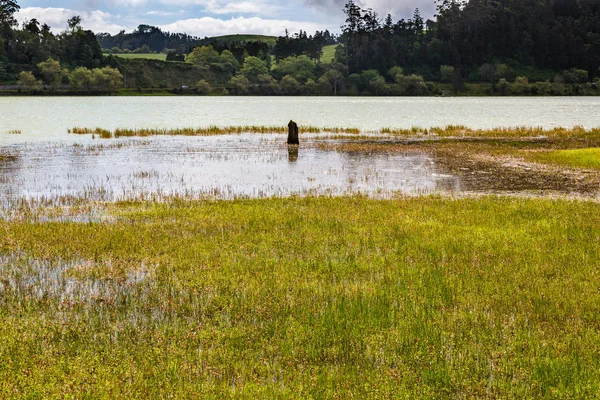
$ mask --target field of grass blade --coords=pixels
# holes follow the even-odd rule
[[[429,197],[391,200],[346,197],[215,201],[130,202],[105,206],[110,219],[96,222],[47,222],[5,219],[0,225],[0,397],[37,398],[106,396],[112,398],[190,397],[289,398],[484,398],[591,398],[600,391],[600,274],[600,205],[594,202],[488,197],[458,200]]]

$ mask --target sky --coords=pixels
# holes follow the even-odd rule
[[[17,0],[21,8],[16,16],[19,23],[35,18],[41,23],[46,23],[57,33],[66,29],[66,20],[75,15],[81,16],[83,29],[92,29],[95,33],[106,32],[115,34],[122,30],[130,32],[141,24],[157,26],[163,30],[174,33],[184,33],[200,37],[234,34],[259,34],[277,36],[284,35],[286,28],[291,34],[303,30],[311,34],[318,30],[328,29],[333,33],[338,33],[345,18],[342,10],[346,0],[148,0]],[[409,19],[413,16],[415,8],[419,8],[424,18],[431,18],[435,11],[434,0],[354,0],[360,7],[373,9],[383,19],[389,12],[395,21],[401,18]]]

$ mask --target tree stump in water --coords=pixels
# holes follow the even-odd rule
[[[296,123],[292,120],[291,119],[288,125],[288,135],[287,144],[290,145],[299,145],[298,127]]]

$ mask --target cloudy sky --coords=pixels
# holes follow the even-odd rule
[[[82,16],[82,26],[95,32],[108,32],[114,34],[122,30],[129,32],[141,24],[155,25],[168,32],[182,32],[201,37],[240,33],[275,35],[282,35],[287,28],[290,32],[296,32],[301,29],[312,33],[316,30],[328,29],[333,32],[338,33],[344,21],[342,9],[346,0],[150,0],[18,0],[21,9],[17,16],[19,22],[34,18],[43,23],[49,24],[56,33],[65,29],[67,19],[75,15]],[[435,5],[433,0],[354,0],[364,8],[371,8],[383,18],[389,12],[395,19],[411,18],[417,6],[425,18],[434,15]]]

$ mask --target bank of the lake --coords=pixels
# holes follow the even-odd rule
[[[458,90],[448,83],[436,82],[430,83],[431,91],[425,94],[407,94],[408,97],[438,97],[442,96],[467,97],[503,97],[512,96],[525,97],[600,96],[600,86],[596,84],[562,84],[556,89],[537,89],[535,84],[529,85],[525,88],[521,87],[511,89],[510,85],[505,87],[486,83],[465,83],[463,87]],[[170,95],[185,96],[229,96],[240,97],[258,95],[254,93],[249,93],[245,95],[237,95],[228,91],[226,87],[213,87],[209,93],[199,92],[194,87],[182,86],[184,87],[166,88],[162,87],[124,88],[114,91],[79,90],[61,89],[51,89],[31,91],[26,89],[10,89],[0,90],[0,96],[166,96]],[[327,97],[331,94],[310,93],[304,97]],[[294,97],[298,94],[287,95],[283,93],[277,94],[262,95],[266,97],[289,96]],[[360,93],[347,93],[339,97],[361,97]],[[369,94],[374,97],[398,97],[396,96]]]

